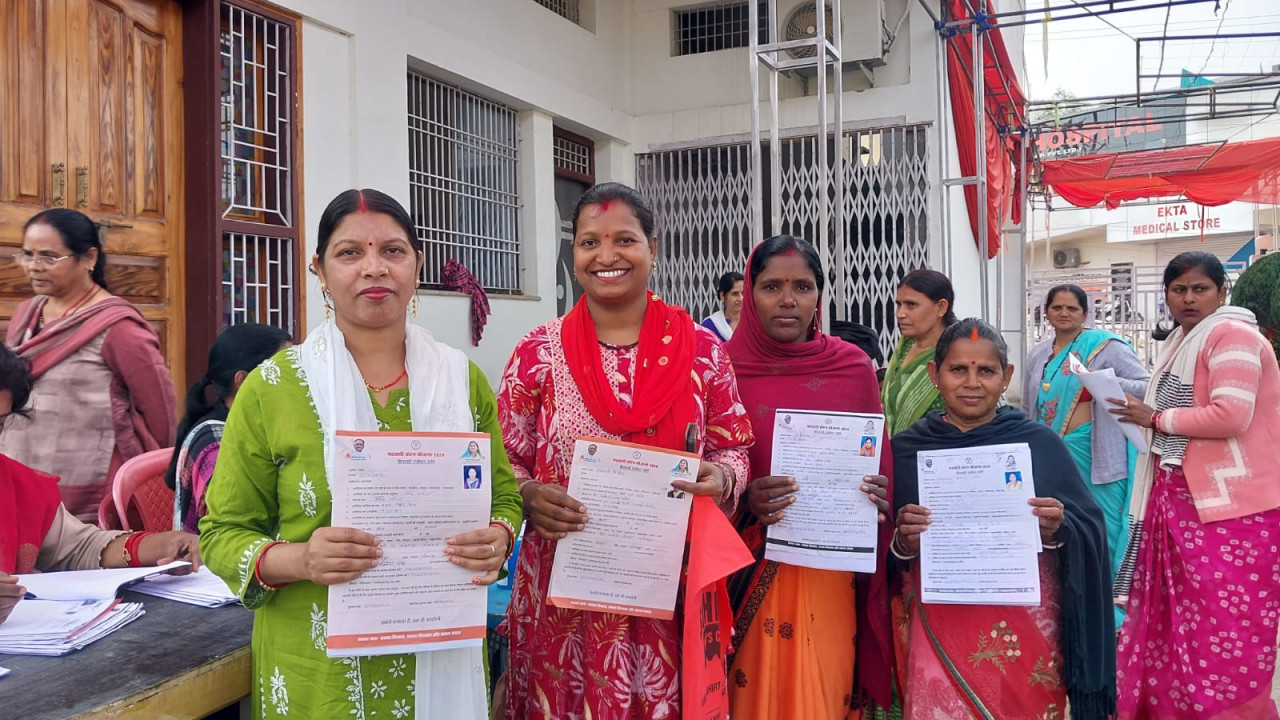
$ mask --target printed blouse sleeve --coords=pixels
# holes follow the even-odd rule
[[[243,384],[229,413],[212,481],[205,497],[208,514],[200,520],[200,550],[204,562],[234,590],[248,609],[256,609],[268,601],[274,592],[256,581],[255,572],[261,551],[275,539],[279,524],[277,489],[278,468],[271,452],[261,396],[266,388],[260,369],[252,372]]]
[[[702,380],[705,402],[706,426],[704,460],[730,467],[736,476],[736,485],[731,495],[720,507],[728,516],[733,514],[750,478],[748,451],[755,439],[746,410],[740,398],[732,365],[721,344],[700,331],[698,356],[694,365]]]
[[[541,388],[535,375],[540,362],[538,349],[540,344],[535,331],[520,341],[515,348],[505,370],[497,395],[497,409],[502,441],[517,481],[521,482],[536,477],[537,433],[537,423],[542,401]]]
[[[505,523],[514,536],[518,535],[523,518],[522,503],[516,479],[503,442],[503,431],[498,418],[498,406],[487,379],[479,368],[472,362],[470,369],[471,401],[478,432],[487,433],[490,437],[490,451],[492,480],[491,519]]]

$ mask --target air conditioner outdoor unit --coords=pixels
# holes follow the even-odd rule
[[[1081,266],[1081,259],[1080,250],[1075,248],[1053,250],[1053,266],[1058,269],[1069,268],[1075,268]]]
[[[842,44],[843,66],[845,71],[855,70],[859,65],[871,69],[886,66],[882,30],[884,23],[884,0],[841,0],[842,12]],[[778,38],[783,41],[809,39],[816,37],[816,3],[812,0],[781,0],[778,4]],[[795,48],[786,52],[791,58],[814,57],[814,48]],[[826,30],[828,38],[832,37],[832,9],[830,4],[824,4],[826,9]],[[816,75],[816,67],[793,69],[795,73],[808,76]]]

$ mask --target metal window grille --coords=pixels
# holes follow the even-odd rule
[[[870,326],[879,333],[882,350],[887,357],[898,337],[893,301],[899,281],[907,272],[927,264],[928,196],[926,128],[918,125],[847,132],[843,139],[846,156],[861,159],[845,163],[845,199],[835,206],[844,207],[844,246],[823,259],[828,273],[828,310],[836,310],[835,318],[846,318]],[[751,235],[749,144],[732,144],[637,155],[637,187],[653,202],[662,256],[652,284],[665,300],[685,307],[697,318],[705,317],[719,308],[714,285],[720,275],[732,269],[743,273],[751,247],[760,240]],[[777,230],[815,241],[819,229],[815,136],[784,139],[782,176],[785,225]],[[844,297],[843,309],[833,307],[836,297]],[[835,262],[835,252],[843,253],[841,263]]]
[[[230,4],[221,7],[221,137],[223,218],[290,227],[292,220],[292,47],[292,27]]]
[[[723,2],[675,11],[672,20],[674,54],[678,56],[697,54],[732,48],[747,47],[750,43],[749,2],[737,1],[733,2]],[[766,4],[762,2],[760,14],[759,42],[766,42],[768,34]]]
[[[1027,282],[1027,339],[1030,346],[1053,336],[1054,331],[1043,310],[1049,289],[1062,284],[1074,284],[1086,291],[1091,307],[1087,309],[1086,325],[1116,333],[1129,341],[1140,359],[1149,367],[1153,367],[1163,344],[1152,338],[1152,332],[1160,321],[1172,322],[1172,316],[1166,307],[1163,283],[1164,265],[1147,266],[1124,263],[1109,268],[1044,270],[1030,273]],[[1231,263],[1223,259],[1229,283],[1233,284],[1245,267],[1245,263]],[[1220,251],[1219,258],[1227,258],[1231,255]]]
[[[259,323],[277,326],[294,335],[296,268],[296,249],[293,239],[287,238],[226,232],[222,236],[223,279],[223,322],[225,326],[247,323]]]
[[[533,0],[538,4],[552,11],[570,21],[576,24],[580,23],[580,5],[579,0]]]
[[[593,148],[589,145],[556,135],[553,144],[553,151],[555,167],[559,170],[563,170],[583,176],[590,176],[594,175],[592,160]]]
[[[517,185],[518,138],[516,112],[510,108],[417,73],[408,72],[409,139],[411,212],[425,259],[421,282],[428,287],[440,287],[440,271],[450,259],[461,263],[491,292],[518,294],[522,288],[521,245],[518,224],[519,200]]]

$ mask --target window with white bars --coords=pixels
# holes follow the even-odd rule
[[[732,2],[722,2],[674,11],[672,19],[673,41],[673,54],[677,56],[697,54],[733,48],[746,47],[750,44],[749,2],[736,1]],[[768,36],[766,3],[760,2],[758,41],[764,44]]]
[[[223,324],[227,326],[249,323],[263,323],[284,329],[294,335],[294,304],[296,280],[296,249],[292,238],[275,237],[228,232],[223,234]]]
[[[556,134],[553,143],[553,150],[554,162],[557,169],[580,175],[589,177],[594,175],[592,162],[593,148],[589,145]]]
[[[222,198],[223,217],[267,224],[290,226],[292,220],[291,193],[292,27],[233,5],[222,4],[222,26],[220,39]]]
[[[579,0],[533,0],[538,4],[552,11],[570,21],[576,24],[580,24],[580,5]]]
[[[467,268],[489,292],[516,294],[522,291],[522,251],[519,230],[519,198],[517,184],[518,138],[516,113],[513,109],[413,71],[408,72],[410,183],[410,209],[425,258],[421,282],[428,287],[440,287],[440,271],[449,260],[456,260]]]

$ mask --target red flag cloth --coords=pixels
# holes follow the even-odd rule
[[[1042,162],[1041,182],[1073,205],[1084,208],[1105,204],[1108,209],[1116,209],[1122,202],[1140,199],[1184,196],[1189,200],[1205,206],[1216,206],[1235,201],[1274,204],[1280,203],[1280,137],[1234,143],[1219,143],[1123,153],[1112,153]]]
[[[729,717],[725,650],[730,646],[733,618],[726,587],[726,577],[755,561],[730,522],[708,496],[698,496],[693,499],[690,519],[689,546],[684,606],[682,659],[682,717],[686,720],[725,720]]]
[[[1021,109],[1026,107],[1026,99],[1019,85],[1001,32],[995,25],[995,19],[987,18],[992,27],[978,34],[984,40],[982,69],[985,89],[984,156],[987,178],[987,256],[994,259],[1002,243],[1001,229],[1006,218],[1016,222],[1020,219],[1020,208],[1010,209],[1015,195],[1015,166],[1019,145],[1009,137],[1001,134],[1002,128],[1021,126]],[[974,140],[976,131],[974,108],[972,56],[973,50],[973,33],[959,32],[947,41],[947,76],[960,170],[964,177],[973,177],[978,173]],[[965,185],[964,192],[971,229],[980,249],[983,241],[978,226],[977,185]],[[950,0],[950,16],[954,21],[970,18],[966,0]],[[991,13],[990,0],[981,0],[983,12]]]
[[[473,346],[478,346],[480,340],[490,312],[490,307],[487,299],[487,295],[481,283],[462,265],[456,261],[451,260],[442,268],[441,281],[444,288],[465,293],[471,295],[471,325]]]

